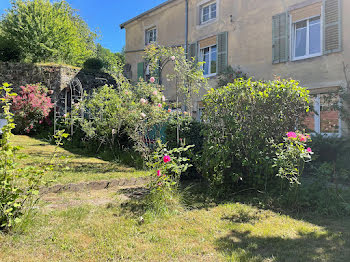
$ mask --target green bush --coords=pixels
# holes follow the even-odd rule
[[[104,65],[103,61],[99,58],[91,58],[87,59],[84,63],[83,67],[85,67],[83,68],[89,70],[93,70],[100,71],[104,66]]]
[[[0,61],[4,62],[8,62],[13,61],[11,62],[16,62],[20,61],[21,57],[21,53],[19,49],[15,44],[8,40],[3,37],[0,36]]]
[[[309,97],[307,89],[299,87],[299,83],[293,80],[278,80],[262,82],[255,82],[250,79],[246,80],[238,79],[233,83],[221,88],[210,90],[204,98],[205,109],[202,116],[205,122],[203,151],[201,168],[203,173],[216,188],[229,187],[240,185],[246,188],[265,189],[275,187],[277,182],[276,175],[279,167],[273,167],[276,153],[276,144],[282,142],[287,133],[299,125],[303,115],[309,110]]]

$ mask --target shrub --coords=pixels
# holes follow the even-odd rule
[[[21,53],[19,49],[15,44],[1,36],[0,37],[0,61],[6,62],[13,61],[11,62],[16,62],[20,61],[21,55]]]
[[[94,70],[99,71],[104,67],[104,65],[103,61],[99,58],[91,58],[87,59],[84,63],[84,69],[90,70]]]
[[[163,215],[169,213],[170,211],[174,211],[180,207],[178,192],[177,192],[180,176],[184,172],[192,165],[186,163],[189,159],[181,155],[193,146],[180,147],[167,150],[166,146],[158,140],[156,148],[152,155],[152,157],[147,164],[149,166],[152,173],[151,177],[151,181],[149,185],[150,192],[146,200],[147,207],[150,212],[156,215]]]
[[[237,79],[249,79],[248,74],[244,73],[238,65],[238,67],[234,69],[232,66],[228,66],[223,72],[218,75],[218,87],[222,87],[227,85],[230,83],[235,83],[233,82]]]
[[[15,131],[18,133],[28,133],[35,129],[38,124],[42,124],[44,120],[49,114],[54,105],[51,101],[51,99],[48,95],[48,90],[38,85],[28,85],[26,86],[21,86],[21,90],[19,95],[12,97],[12,103],[11,110],[14,114],[14,118],[16,125]]]
[[[299,125],[303,115],[309,110],[309,98],[307,90],[299,86],[295,80],[278,80],[263,82],[255,82],[250,79],[246,80],[238,79],[232,84],[215,90],[211,89],[204,98],[205,109],[203,113],[203,120],[205,121],[203,154],[202,159],[202,171],[213,185],[220,185],[231,186],[239,184],[245,187],[252,187],[258,189],[264,188],[276,181],[276,170],[273,166],[276,149],[275,145],[282,142],[287,132]]]

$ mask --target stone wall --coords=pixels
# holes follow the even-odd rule
[[[15,90],[18,90],[20,86],[31,84],[41,83],[49,89],[58,92],[68,86],[70,82],[76,77],[81,81],[84,90],[89,93],[91,90],[106,84],[112,85],[116,86],[116,82],[112,76],[106,73],[94,71],[90,71],[75,67],[55,65],[46,65],[30,64],[18,63],[0,62],[0,83],[6,82],[11,84]]]

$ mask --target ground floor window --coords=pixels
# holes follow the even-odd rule
[[[204,62],[205,62],[203,66],[203,74],[206,76],[208,76],[216,74],[217,68],[216,64],[217,58],[217,49],[216,45],[212,45],[214,46],[211,46],[203,48],[200,49],[200,53],[201,61]]]
[[[313,133],[317,133],[327,135],[334,135],[339,136],[341,133],[341,122],[340,118],[339,105],[340,101],[339,94],[335,93],[327,93],[323,94],[310,95],[314,106],[314,110],[307,115],[304,122],[308,132]]]

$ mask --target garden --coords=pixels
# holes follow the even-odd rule
[[[305,117],[314,110],[308,89],[291,79],[258,80],[251,78],[239,69],[228,68],[219,78],[217,87],[209,89],[202,70],[202,63],[187,57],[183,47],[166,47],[151,45],[146,48],[144,59],[149,67],[150,77],[133,82],[123,75],[123,54],[115,54],[94,43],[95,34],[65,1],[53,4],[44,0],[25,1],[13,1],[13,6],[0,21],[0,51],[8,61],[63,63],[87,67],[91,70],[102,70],[113,75],[117,86],[104,85],[72,103],[72,107],[57,121],[54,114],[57,109],[54,92],[41,83],[31,83],[17,88],[6,82],[0,87],[2,114],[6,122],[2,130],[0,154],[0,261],[267,261],[347,261],[350,257],[350,138],[346,133],[341,137],[316,135],[309,132],[304,122]],[[24,32],[32,34],[31,19],[26,19],[34,13],[48,23],[41,28],[49,37],[59,23],[65,35],[72,35],[74,39],[60,38],[28,48],[24,34],[12,29],[20,23]],[[174,68],[165,78],[176,81],[177,102],[169,102],[164,93],[163,79],[165,66]],[[204,107],[200,121],[194,118],[193,102],[201,89],[208,89],[202,100]],[[340,94],[345,103],[332,105],[343,117],[343,121],[349,124],[347,105],[349,90],[345,89]],[[57,13],[57,19],[47,13]],[[31,40],[42,42],[44,38]]]

